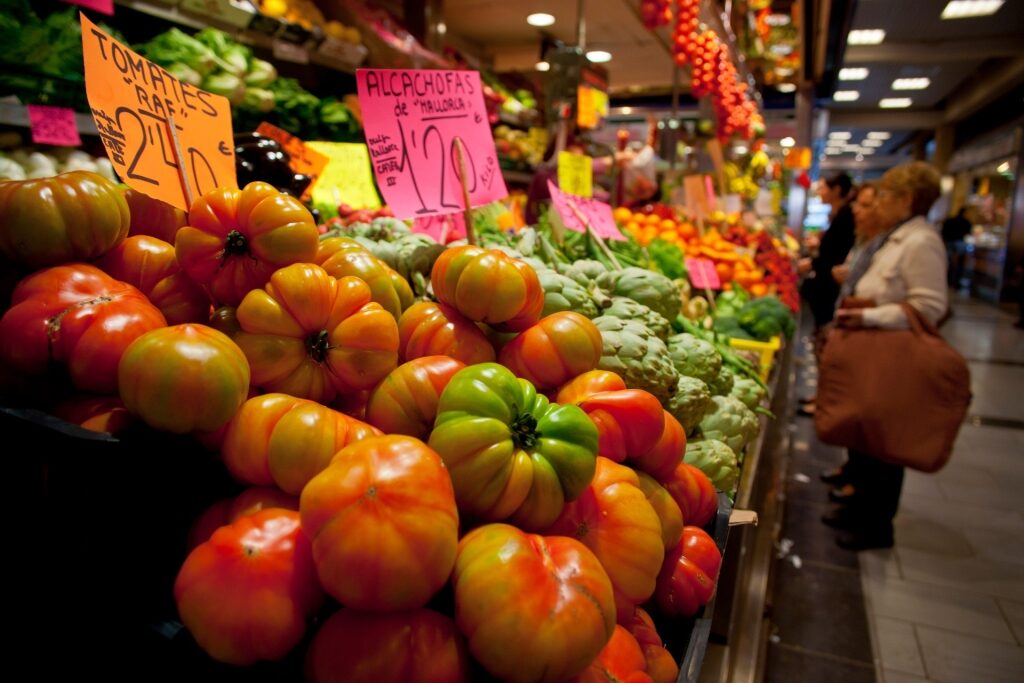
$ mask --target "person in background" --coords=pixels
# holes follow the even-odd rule
[[[862,264],[866,255],[871,257],[865,268],[852,268],[844,287],[853,294],[842,301],[835,315],[836,326],[843,328],[909,329],[909,322],[901,304],[909,304],[932,324],[937,324],[947,311],[946,254],[939,232],[925,218],[934,201],[940,196],[940,174],[926,162],[910,162],[893,168],[884,175],[879,184],[874,212],[885,233],[867,246],[857,262]],[[829,525],[846,531],[836,540],[840,547],[852,550],[892,547],[893,541],[893,519],[898,509],[904,474],[904,467],[885,462],[870,454],[850,451],[849,457],[856,465],[852,480],[834,497],[844,504],[824,519]],[[921,401],[936,400],[940,397],[922,396]]]
[[[817,256],[813,258],[802,258],[798,264],[798,271],[805,276],[800,292],[810,308],[815,323],[815,348],[819,348],[826,324],[832,321],[840,286],[832,276],[833,268],[844,263],[855,242],[854,219],[851,203],[853,195],[853,184],[851,178],[843,171],[823,179],[818,189],[819,199],[831,206],[829,227],[821,237]],[[814,399],[810,398],[803,400],[799,413],[805,415],[814,415]]]
[[[851,249],[844,263],[833,268],[832,275],[835,280],[840,286],[840,299],[842,295],[842,286],[848,277],[850,269],[864,249],[867,244],[880,233],[881,229],[873,212],[877,189],[873,182],[868,181],[861,184],[855,191],[855,198],[851,204],[854,216],[855,236],[855,244]]]
[[[941,235],[946,248],[948,265],[948,285],[959,289],[962,272],[962,265],[965,247],[964,242],[965,237],[971,232],[972,224],[966,216],[966,207],[961,207],[955,216],[946,219],[942,225]]]

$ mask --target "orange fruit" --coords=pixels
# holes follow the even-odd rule
[[[625,224],[631,221],[633,217],[632,211],[625,207],[616,207],[613,212],[613,217],[617,224]]]
[[[656,226],[660,225],[661,221],[661,218],[655,214],[651,214],[646,216],[645,217],[645,221],[647,225]]]
[[[677,228],[677,225],[675,221],[671,219],[665,219],[660,222],[660,227],[662,232],[669,231],[675,232]]]
[[[667,242],[674,243],[678,242],[680,238],[678,234],[674,231],[664,231],[659,234],[659,238]]]
[[[732,280],[733,276],[733,269],[730,264],[722,262],[723,263],[717,263],[715,267],[722,282],[728,282]]]
[[[642,228],[637,222],[631,220],[625,224],[626,231],[635,236],[639,234]]]

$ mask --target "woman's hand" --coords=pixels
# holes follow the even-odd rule
[[[811,271],[812,264],[812,260],[806,257],[802,258],[798,261],[798,271],[801,275],[805,275]]]
[[[837,265],[832,268],[832,276],[837,283],[841,285],[846,281],[849,275],[849,267],[845,265]]]
[[[839,309],[836,313],[835,320],[836,326],[845,329],[856,329],[864,327],[863,314],[863,309]]]

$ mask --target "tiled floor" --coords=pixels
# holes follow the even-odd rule
[[[1012,327],[1013,317],[987,305],[961,302],[956,305],[954,318],[942,329],[947,339],[971,360],[973,400],[970,415],[1007,421],[1017,428],[967,425],[962,428],[949,466],[933,476],[908,471],[896,525],[896,546],[891,550],[860,553],[859,561],[878,680],[885,683],[932,681],[938,683],[1024,681],[1024,450],[1024,332]]]

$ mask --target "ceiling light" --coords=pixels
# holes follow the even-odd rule
[[[437,34],[441,35],[445,35],[447,30],[446,24],[443,22],[438,22],[436,29]]]
[[[797,86],[792,83],[782,83],[777,86],[777,90],[782,93],[791,93],[797,91]]]
[[[546,61],[541,61],[536,63],[535,68],[538,71],[545,72],[550,70],[550,64]]]
[[[834,93],[833,100],[837,102],[847,102],[859,100],[860,95],[859,91],[853,90],[839,90]]]
[[[876,148],[881,147],[886,143],[882,140],[870,139],[866,139],[861,142],[862,146],[871,148],[872,147]]]
[[[841,68],[838,77],[839,81],[854,81],[865,80],[869,74],[869,69],[861,67],[857,68]]]
[[[611,61],[612,57],[612,53],[603,50],[587,51],[586,56],[589,61],[593,63],[603,63]]]
[[[526,20],[529,25],[537,27],[547,27],[553,25],[555,22],[555,18],[553,15],[545,13],[536,13],[528,15]]]
[[[836,147],[827,147],[825,150],[826,155],[838,155],[843,153],[844,151],[843,149]]]
[[[885,29],[862,29],[850,31],[848,35],[848,44],[853,45],[876,45],[883,42],[886,34]]]
[[[781,139],[779,144],[784,148],[790,148],[794,146],[795,142],[794,138],[790,137],[786,137]]]
[[[857,162],[861,162],[865,159],[864,158],[862,154],[857,154],[855,158],[855,159]]]
[[[867,134],[867,138],[874,140],[887,140],[891,138],[891,134],[889,132],[879,131],[872,131]]]
[[[860,151],[861,156],[862,155],[868,154],[866,155],[874,154],[876,150],[872,148],[868,147],[861,147],[859,151]]]
[[[829,139],[840,140],[848,140],[852,137],[852,133],[847,131],[833,131],[829,133]]]
[[[941,14],[941,18],[945,20],[950,19],[960,19],[992,15],[998,11],[1004,3],[1004,0],[952,0],[945,7]]]
[[[793,46],[785,43],[779,43],[772,45],[769,49],[771,53],[776,55],[783,56],[787,56],[793,52]]]
[[[786,67],[777,67],[775,70],[775,74],[780,77],[789,77],[795,74],[795,69]]]
[[[930,79],[925,77],[919,77],[917,78],[899,78],[894,80],[892,84],[892,89],[897,90],[922,90],[928,88],[930,84]]]
[[[633,112],[632,107],[628,106],[624,106],[620,108],[620,113],[623,115],[629,115]]]
[[[997,172],[1001,174],[1008,173],[1010,169],[1010,163],[1007,161],[1000,164],[997,168]]]
[[[733,149],[734,153],[738,155],[744,155],[748,153],[748,147],[741,145],[736,145]]]
[[[912,98],[883,98],[878,105],[882,108],[906,108],[912,105]]]
[[[774,27],[785,26],[791,24],[791,19],[790,15],[779,13],[768,14],[766,18],[767,25]]]

